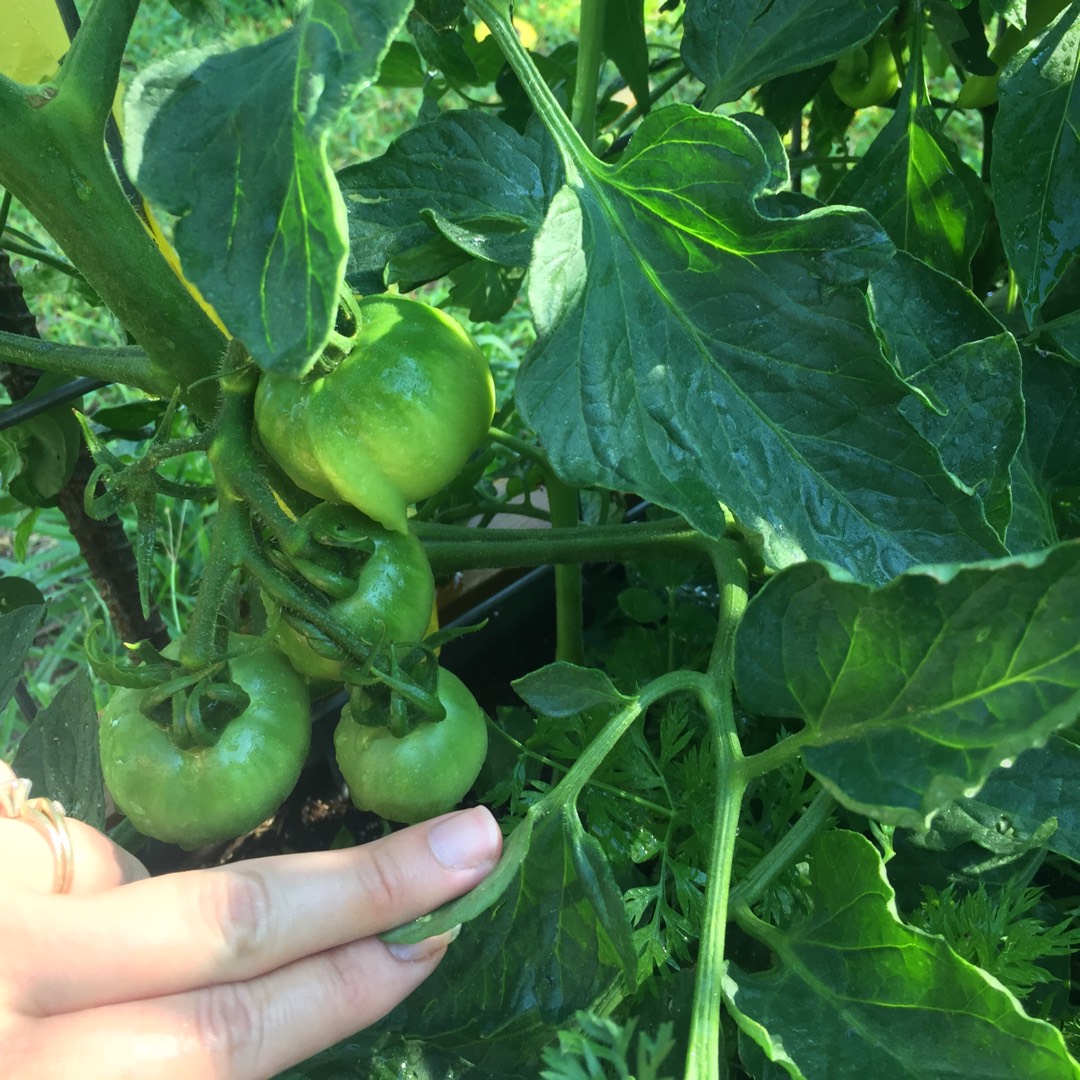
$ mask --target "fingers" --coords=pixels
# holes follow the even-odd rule
[[[73,894],[86,894],[109,889],[148,877],[147,871],[135,857],[113,843],[101,833],[79,821],[68,818],[66,822],[72,846],[73,874],[69,891]],[[51,893],[54,883],[55,855],[47,839],[36,827],[21,819],[0,819],[0,885],[20,887],[38,893]]]
[[[483,807],[438,818],[358,848],[274,857],[221,868],[149,879],[107,892],[75,897],[37,897],[12,907],[0,928],[0,953],[5,959],[5,975],[22,994],[12,1005],[25,1015],[43,1016],[147,997],[179,994],[203,986],[247,980],[324,951],[371,936],[423,914],[478,884],[496,861],[501,845],[499,830],[490,813]],[[21,921],[28,928],[48,926],[47,935],[20,928]]]
[[[355,942],[293,963],[250,982],[222,984],[212,988],[145,1001],[125,1003],[73,1014],[31,1021],[22,1045],[49,1048],[47,1061],[38,1062],[29,1052],[5,1044],[5,1060],[14,1075],[32,1075],[42,1080],[80,1076],[88,1080],[154,1077],[158,1080],[244,1080],[271,1076],[379,1019],[424,980],[442,959],[452,935],[443,935],[423,943],[424,951],[413,960],[401,960],[376,938]]]
[[[100,832],[74,819],[64,818],[71,841],[74,872],[69,891],[73,893],[89,893],[108,889],[148,877],[147,871],[136,858],[113,843]],[[48,840],[36,826],[23,819],[0,818],[0,886],[14,886],[45,894],[52,891],[55,877],[56,857]],[[0,783],[15,779],[14,773],[5,762],[0,761]]]

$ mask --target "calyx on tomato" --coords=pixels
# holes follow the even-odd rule
[[[256,425],[266,450],[299,487],[327,501],[350,504],[389,529],[405,533],[407,505],[436,493],[454,478],[486,436],[494,411],[493,381],[483,353],[460,325],[438,309],[396,295],[365,297],[357,303],[359,325],[352,350],[330,373],[299,381],[271,374],[262,375],[255,402]]]
[[[422,545],[412,532],[391,532],[349,508],[325,506],[317,509],[324,539],[335,539],[346,551],[346,568],[353,590],[328,604],[330,613],[363,640],[373,645],[416,643],[424,638],[431,624],[435,593],[433,573]],[[345,653],[316,629],[291,619],[286,613],[274,638],[298,672],[312,679],[341,682]]]
[[[388,819],[413,824],[452,810],[473,786],[487,754],[487,719],[469,689],[452,672],[439,668],[436,693],[447,714],[441,721],[420,723],[399,738],[385,726],[374,726],[370,712],[356,716],[356,695],[344,709],[334,737],[336,758],[355,806]]]
[[[147,688],[124,688],[115,692],[102,714],[99,739],[104,780],[117,805],[141,833],[189,849],[242,835],[272,816],[296,784],[309,748],[311,722],[308,693],[303,680],[280,651],[265,645],[244,650],[229,661],[229,675],[249,699],[242,711],[218,729],[211,729],[206,743],[177,738],[175,727],[145,714],[154,690]],[[253,641],[233,635],[229,647],[243,649]],[[171,658],[179,654],[177,642],[163,652]]]
[[[845,104],[854,109],[883,104],[895,94],[899,86],[899,76],[891,44],[885,35],[877,35],[865,46],[857,47],[839,57],[830,76],[830,82],[837,95]]]

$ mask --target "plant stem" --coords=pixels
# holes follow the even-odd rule
[[[581,564],[559,562],[554,566],[556,613],[556,659],[580,665],[584,662],[584,653]],[[546,484],[551,512],[551,522],[554,529],[576,528],[579,524],[578,489],[565,484],[549,471]]]
[[[740,810],[748,781],[741,769],[742,753],[736,730],[733,706],[734,635],[748,600],[746,568],[733,544],[720,541],[710,551],[720,588],[718,626],[707,674],[698,696],[709,719],[717,754],[716,805],[711,849],[707,868],[708,880],[689,1033],[685,1080],[717,1080],[728,1073],[723,1055],[720,1021],[725,947],[733,860]]]
[[[51,235],[61,249],[146,352],[153,371],[153,392],[168,395],[178,384],[197,411],[209,419],[214,409],[215,388],[211,383],[193,384],[214,374],[225,339],[170,268],[125,195],[104,147],[104,126],[119,77],[119,65],[138,0],[95,0],[55,83],[25,88],[0,75],[0,125],[5,135],[0,161],[0,186],[10,190]]]
[[[579,35],[574,91],[571,107],[571,119],[586,146],[592,147],[595,140],[596,110],[600,71],[603,61],[603,35],[605,18],[606,0],[580,0]]]
[[[143,351],[136,347],[90,347],[61,344],[0,330],[0,361],[25,367],[74,377],[85,376],[111,382],[121,382],[158,396],[169,397],[174,387],[172,380],[164,379]]]
[[[804,852],[812,838],[828,823],[835,801],[830,793],[821,789],[801,817],[731,893],[730,902],[731,909],[752,905],[784,869]]]
[[[674,693],[700,691],[703,677],[700,673],[687,670],[678,670],[659,677],[640,689],[638,696],[617,713],[592,740],[544,802],[552,799],[552,809],[573,804],[596,770],[636,719],[658,700]]]
[[[742,770],[748,781],[778,768],[800,753],[802,748],[811,738],[812,732],[806,729],[785,738],[771,747],[744,759]]]
[[[488,432],[489,438],[515,452],[519,456],[531,461],[546,470],[550,468],[550,464],[546,456],[540,447],[519,438],[499,428],[491,427]]]
[[[517,76],[541,120],[552,136],[563,160],[568,185],[579,187],[581,182],[580,167],[590,164],[600,167],[576,129],[564,112],[519,40],[508,18],[487,0],[469,0],[469,5],[488,27],[512,70]]]
[[[634,124],[643,114],[672,89],[689,76],[689,71],[683,63],[679,62],[672,73],[655,87],[650,94],[647,103],[636,103],[621,116],[615,126],[616,133],[621,134]]]
[[[561,562],[574,563],[624,561],[648,555],[670,554],[676,548],[700,549],[712,542],[677,518],[663,521],[626,525],[582,525],[572,528],[481,529],[428,522],[415,522],[412,527],[422,541],[435,574],[468,569],[541,566]]]

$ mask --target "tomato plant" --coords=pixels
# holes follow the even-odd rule
[[[227,630],[311,646],[312,674],[338,683],[318,711],[350,698],[339,742],[369,742],[360,761],[455,732],[431,659],[458,673],[488,714],[489,753],[442,791],[438,765],[343,770],[362,803],[393,819],[480,799],[498,811],[506,836],[504,861],[475,893],[392,935],[404,941],[463,924],[439,971],[392,1015],[289,1075],[449,1075],[488,1080],[614,1072],[686,1080],[1014,1075],[1040,1080],[1077,1077],[1076,904],[1080,599],[1080,140],[1080,2],[985,0],[687,0],[682,6],[580,0],[570,28],[547,6],[487,0],[315,0],[294,12],[252,0],[184,4],[166,21],[161,0],[59,0],[71,46],[63,57],[52,0],[23,0],[0,11],[0,350],[10,402],[0,412],[3,548],[1,730],[21,775],[132,845],[139,814],[122,792],[153,774],[153,763],[103,769],[130,821],[107,816],[100,769],[62,768],[51,748],[97,745],[96,694],[109,716],[147,693],[146,746],[205,711],[225,742],[247,698]],[[232,833],[276,811],[279,823],[339,812],[338,844],[384,822],[356,814],[332,763],[330,719],[322,719],[295,793],[257,807],[246,759],[230,765],[219,807]],[[516,613],[496,577],[482,616],[425,636],[434,580],[445,613],[480,580],[547,566],[551,608]],[[366,578],[392,550],[412,553],[368,606]],[[91,619],[107,609],[112,630],[92,638],[93,683],[80,655]],[[421,787],[440,797],[414,814],[398,800]],[[353,714],[370,698],[387,722],[360,725]],[[114,330],[91,336],[79,310]]]

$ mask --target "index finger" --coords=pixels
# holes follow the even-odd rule
[[[150,879],[91,896],[35,897],[32,909],[10,911],[0,926],[0,952],[5,958],[5,973],[16,989],[15,1007],[25,1014],[43,1016],[106,1004],[178,993],[199,987],[249,979],[306,956],[373,935],[410,920],[469,890],[483,879],[499,856],[502,835],[489,811],[480,807],[429,821],[356,848],[272,857],[229,866]],[[19,922],[49,926],[45,940],[37,941]]]

